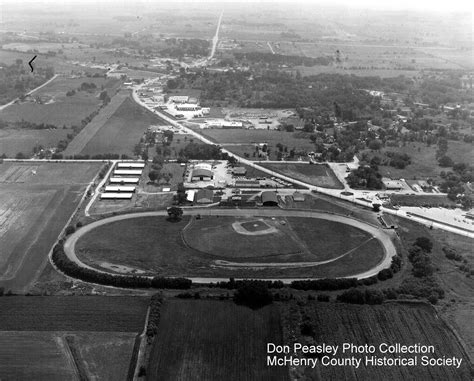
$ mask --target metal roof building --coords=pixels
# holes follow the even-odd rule
[[[130,200],[132,198],[133,194],[134,193],[101,193],[100,195],[100,199],[126,199]]]
[[[110,183],[121,184],[138,184],[139,182],[139,178],[135,177],[111,177],[109,180]]]
[[[121,162],[117,163],[117,168],[122,169],[142,169],[145,167],[145,163],[139,162]]]
[[[123,186],[109,185],[105,187],[105,192],[114,192],[121,193],[119,192],[131,193],[135,192],[136,187],[134,186]]]
[[[264,206],[277,206],[278,204],[278,200],[276,192],[270,191],[263,191],[261,195],[261,199]]]
[[[191,176],[192,180],[196,180],[213,179],[214,175],[212,171],[207,169],[197,168],[199,169],[194,169]]]
[[[139,176],[142,174],[142,170],[140,169],[117,169],[114,171],[114,175],[123,175],[128,176],[126,175],[133,176]]]

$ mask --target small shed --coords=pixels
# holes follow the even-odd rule
[[[244,167],[234,167],[232,170],[232,174],[235,176],[245,176],[247,172],[247,169]]]
[[[300,192],[297,191],[293,193],[293,201],[298,202],[304,202],[305,200],[305,195]]]

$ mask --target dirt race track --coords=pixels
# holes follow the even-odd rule
[[[99,169],[102,164],[92,163],[76,163],[62,164],[39,162],[27,162],[21,163],[5,162],[0,165],[0,287],[19,293],[27,292],[28,288],[36,279],[47,262],[47,256],[56,239],[80,201],[87,186]]]
[[[342,223],[362,230],[378,241],[383,247],[383,256],[374,265],[359,272],[353,272],[345,276],[364,278],[377,274],[381,270],[390,266],[392,257],[396,254],[396,249],[389,234],[377,227],[343,216],[311,211],[271,209],[226,210],[204,209],[186,209],[185,215],[218,216],[263,217],[280,217],[317,218]],[[296,263],[280,263],[276,264],[270,263],[254,263],[258,260],[248,261],[251,263],[240,262],[215,261],[214,270],[206,276],[198,277],[186,273],[186,268],[182,267],[180,276],[186,276],[196,282],[207,283],[226,280],[228,276],[228,272],[235,269],[247,271],[248,268],[262,267],[267,268],[278,267],[282,269],[297,269],[289,274],[297,274],[300,268],[309,267],[316,268],[321,265],[326,265],[329,261]],[[116,216],[98,221],[85,226],[69,237],[65,244],[65,251],[69,258],[84,267],[100,272],[108,272],[91,265],[85,263],[76,254],[75,246],[79,239],[100,226],[105,226],[114,222],[147,217],[165,216],[167,211],[140,213]],[[280,275],[276,278],[288,283],[297,279],[298,275],[291,279]],[[130,265],[129,261],[121,265]],[[133,255],[126,255],[132,260]],[[257,277],[253,274],[246,276]],[[269,275],[265,279],[273,277]],[[329,277],[323,275],[319,277]]]

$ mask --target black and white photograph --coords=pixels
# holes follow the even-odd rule
[[[474,379],[474,4],[467,0],[0,0],[0,381],[470,381]]]

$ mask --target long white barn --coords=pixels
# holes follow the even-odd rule
[[[121,162],[117,163],[117,168],[120,169],[142,169],[145,167],[145,163],[137,162]]]
[[[100,199],[131,199],[133,195],[133,193],[101,193],[100,195]]]
[[[105,187],[105,192],[120,192],[131,193],[135,192],[136,187],[134,186],[123,186],[109,185]]]
[[[123,175],[128,176],[126,175],[135,176],[139,176],[142,174],[142,170],[140,169],[117,169],[114,171],[114,175]]]
[[[110,183],[119,184],[138,184],[139,182],[139,178],[137,177],[111,177],[109,180]]]

